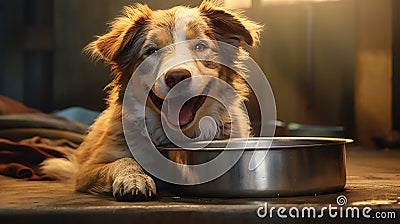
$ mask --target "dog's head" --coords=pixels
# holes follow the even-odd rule
[[[258,41],[260,26],[237,14],[206,1],[197,8],[191,8],[180,6],[167,10],[161,10],[153,11],[145,5],[138,4],[132,7],[124,7],[123,15],[111,23],[109,32],[99,37],[86,48],[96,57],[102,59],[111,65],[115,77],[112,85],[120,101],[128,82],[140,65],[144,63],[152,68],[145,74],[134,76],[133,81],[140,84],[136,85],[133,91],[137,98],[157,112],[161,112],[161,107],[170,90],[183,81],[185,86],[180,92],[194,97],[187,101],[180,109],[174,105],[172,97],[168,102],[165,116],[171,125],[183,128],[188,127],[197,120],[196,115],[200,113],[207,100],[206,93],[209,82],[205,79],[190,79],[195,77],[208,76],[217,77],[232,85],[233,88],[237,90],[241,97],[245,98],[248,91],[240,74],[228,68],[230,65],[223,65],[213,62],[221,54],[218,42],[233,45],[236,52],[225,52],[229,63],[235,64],[240,55],[244,54],[242,46],[246,44],[252,46]]]

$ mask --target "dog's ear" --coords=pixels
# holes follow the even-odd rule
[[[93,58],[98,59],[102,59],[108,62],[112,62],[131,40],[140,28],[145,25],[146,21],[152,13],[151,9],[146,5],[136,4],[135,6],[125,7],[123,9],[123,15],[117,18],[109,24],[110,26],[109,31],[105,34],[101,36],[97,36],[97,39],[89,44],[84,49],[85,52],[89,52]]]
[[[216,39],[231,44],[235,46],[239,46],[243,43],[247,43],[248,45],[253,46],[259,41],[259,34],[261,30],[262,26],[257,24],[238,14],[227,10],[214,4],[213,2],[208,1],[204,1],[199,7],[200,12],[209,19],[209,22],[214,31]]]

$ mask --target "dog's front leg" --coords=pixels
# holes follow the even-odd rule
[[[77,174],[76,185],[76,190],[85,192],[98,193],[112,193],[117,201],[141,201],[154,199],[156,192],[156,187],[152,178],[145,174],[139,164],[131,158],[121,158],[111,163],[99,164],[89,164],[81,168]]]

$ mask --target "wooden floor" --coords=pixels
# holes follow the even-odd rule
[[[331,194],[296,197],[268,198],[227,199],[209,198],[186,198],[163,195],[157,201],[128,203],[114,201],[113,197],[84,194],[73,191],[73,183],[62,183],[54,181],[28,181],[0,176],[0,223],[162,223],[272,223],[277,221],[287,223],[337,223],[341,222],[348,223],[400,223],[400,150],[373,150],[352,146],[347,149],[347,182],[345,191]],[[394,212],[397,218],[385,219],[334,219],[327,217],[320,219],[280,219],[275,216],[270,219],[266,218],[262,219],[257,216],[257,210],[267,202],[269,206],[288,208],[292,206],[298,207],[311,206],[319,209],[330,204],[337,206],[336,198],[341,195],[347,196],[347,206],[371,207],[373,211]]]

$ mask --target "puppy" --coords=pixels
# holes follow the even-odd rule
[[[250,133],[250,124],[245,110],[240,104],[248,94],[248,86],[244,80],[245,74],[239,62],[248,56],[242,46],[247,45],[253,46],[258,42],[260,26],[238,14],[227,10],[209,1],[205,1],[198,8],[180,6],[165,10],[152,11],[148,6],[139,4],[132,6],[124,7],[122,16],[115,19],[110,25],[109,31],[95,40],[85,48],[94,58],[103,60],[110,65],[114,79],[109,87],[108,107],[91,127],[84,141],[74,155],[67,160],[51,159],[44,161],[42,165],[42,172],[49,177],[56,179],[73,179],[76,183],[76,190],[83,192],[112,194],[117,200],[128,201],[148,200],[156,196],[156,187],[154,182],[134,159],[126,142],[123,127],[123,102],[127,97],[133,106],[128,115],[133,120],[145,119],[150,138],[155,145],[169,143],[161,121],[163,116],[170,127],[180,129],[185,136],[198,140],[213,139],[222,139],[232,137],[248,137]],[[224,105],[213,98],[202,95],[192,97],[180,108],[168,102],[166,112],[161,109],[168,92],[181,82],[186,81],[184,90],[193,94],[204,93],[210,83],[195,80],[191,82],[187,80],[205,75],[218,78],[229,84],[239,96],[233,98],[224,88],[216,89],[215,93],[225,99]],[[219,57],[220,43],[230,44],[236,50],[225,53],[226,65],[200,59],[213,59]],[[142,63],[154,66],[148,74],[133,75]],[[142,128],[131,125],[131,136],[143,139]],[[214,125],[205,124],[200,128],[200,119],[206,115],[214,120]],[[170,63],[181,54],[193,59],[182,63]],[[162,50],[187,40],[190,43],[180,46],[181,53],[177,51],[178,47]],[[132,91],[126,91],[130,80],[136,84]],[[146,114],[136,112],[135,108],[146,107]]]

